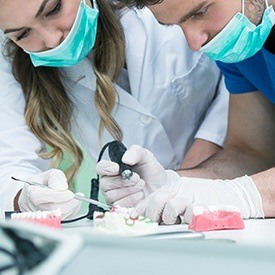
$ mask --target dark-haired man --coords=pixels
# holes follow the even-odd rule
[[[228,137],[224,150],[209,159],[199,166],[187,171],[183,171],[180,178],[171,177],[171,172],[161,168],[150,154],[142,148],[131,148],[124,160],[129,163],[135,164],[135,168],[140,176],[140,180],[126,184],[117,180],[114,166],[112,172],[106,170],[100,163],[98,167],[99,173],[103,176],[102,187],[106,196],[111,202],[123,203],[128,206],[138,204],[137,210],[156,221],[161,215],[165,223],[173,223],[178,215],[188,213],[188,207],[197,204],[230,204],[240,208],[242,218],[275,217],[275,86],[275,13],[273,8],[275,0],[233,0],[229,1],[217,0],[191,0],[133,1],[129,0],[124,2],[142,7],[147,4],[160,23],[165,25],[176,24],[182,28],[190,48],[195,51],[200,50],[216,61],[225,76],[226,85],[231,94],[230,99]],[[141,193],[147,198],[143,201],[137,200]],[[188,178],[186,176],[212,179]],[[230,180],[213,180],[215,179],[232,179]],[[164,186],[160,187],[159,179]],[[116,178],[116,186],[112,185]]]

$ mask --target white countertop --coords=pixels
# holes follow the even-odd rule
[[[233,240],[241,244],[261,245],[266,246],[273,246],[275,249],[275,219],[254,219],[244,221],[245,227],[243,230],[224,230],[204,232],[206,238],[213,238],[217,239],[224,238]]]
[[[120,238],[116,237],[112,238],[96,236],[92,231],[92,221],[83,221],[65,226],[64,232],[81,234],[86,232],[92,239],[87,238],[86,247],[78,258],[76,258],[70,270],[74,275],[77,271],[77,266],[83,265],[88,265],[87,261],[91,261],[89,268],[95,268],[92,264],[92,260],[98,263],[105,263],[107,258],[108,265],[102,265],[94,270],[95,274],[117,274],[128,275],[130,269],[132,274],[136,275],[145,274],[152,274],[165,275],[169,274],[206,275],[213,275],[224,274],[222,275],[242,274],[257,275],[262,273],[267,274],[273,274],[275,269],[275,219],[260,219],[256,220],[248,220],[244,221],[246,227],[242,230],[222,230],[203,232],[205,236],[206,241],[199,241],[195,240],[190,242],[183,239],[153,241],[142,238],[125,238],[125,242]],[[159,232],[170,230],[174,231],[180,228],[187,229],[187,224],[182,225],[164,226],[159,226]],[[123,268],[122,270],[120,264],[123,258]],[[61,274],[67,275],[68,269]]]
[[[49,274],[60,275],[89,274],[92,270],[93,274],[108,275],[112,274],[129,275],[152,274],[165,275],[169,274],[206,275],[222,275],[242,274],[257,275],[261,273],[268,274],[273,274],[275,269],[275,219],[261,219],[244,221],[246,227],[242,230],[226,230],[203,232],[207,241],[185,241],[185,239],[167,240],[156,241],[151,239],[139,238],[122,238],[96,235],[93,231],[93,222],[89,220],[84,220],[69,224],[65,224],[62,231],[45,229],[28,224],[13,224],[19,231],[26,230],[25,236],[29,235],[33,240],[33,233],[43,236],[50,240],[58,240],[58,245],[55,251],[39,268],[35,274]],[[187,229],[187,225],[175,225],[171,226],[159,226],[159,232],[170,231],[176,231],[180,229]],[[52,273],[47,273],[50,267]]]
[[[205,239],[226,239],[234,241],[239,244],[250,245],[273,246],[275,249],[275,219],[250,219],[250,220],[244,220],[245,228],[241,230],[220,230],[204,232],[202,233],[205,235]],[[63,225],[64,232],[83,233],[93,234],[92,230],[93,228],[93,222],[89,220],[83,220],[74,223]],[[180,224],[182,225],[163,226],[159,226],[159,232],[173,231],[177,231],[180,229],[187,229],[187,224]]]
[[[275,219],[252,219],[248,220],[244,220],[245,228],[241,230],[221,230],[202,232],[205,236],[205,239],[226,239],[234,241],[239,244],[249,245],[253,245],[270,246],[275,248]],[[80,234],[82,233],[94,235],[93,230],[93,221],[87,219],[68,224],[63,224],[64,233],[71,233]],[[161,225],[158,229],[158,232],[177,231],[184,229],[188,227],[185,223],[180,225],[165,226]]]

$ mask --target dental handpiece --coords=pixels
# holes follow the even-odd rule
[[[111,160],[111,161],[116,162],[119,166],[119,173],[123,179],[130,179],[133,174],[132,169],[131,171],[131,166],[126,164],[122,162],[122,158],[127,149],[122,142],[118,141],[114,140],[116,141],[111,142],[108,147],[109,152],[109,156]]]

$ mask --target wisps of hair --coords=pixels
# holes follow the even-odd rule
[[[107,129],[115,139],[120,140],[122,139],[122,132],[119,126],[112,116],[112,112],[115,102],[116,95],[118,96],[113,83],[118,77],[125,62],[125,53],[124,36],[122,28],[118,19],[114,14],[115,7],[112,7],[107,0],[98,1],[100,13],[97,38],[93,54],[94,71],[97,77],[97,88],[94,96],[95,100],[95,104],[100,117],[99,136],[101,136],[104,129]]]
[[[26,123],[32,132],[43,142],[53,149],[49,152],[37,152],[43,158],[51,158],[53,167],[58,166],[63,157],[64,152],[71,154],[74,158],[73,164],[65,172],[69,182],[73,179],[83,159],[83,155],[81,150],[76,143],[70,132],[70,121],[72,113],[72,107],[69,99],[61,81],[59,70],[55,68],[45,67],[39,67],[35,68],[32,64],[29,55],[11,41],[6,42],[6,49],[9,50],[8,56],[12,58],[12,72],[17,81],[20,83],[26,100],[25,113],[25,117]]]

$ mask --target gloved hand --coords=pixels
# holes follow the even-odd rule
[[[74,194],[68,188],[67,180],[65,174],[60,170],[55,169],[51,169],[45,172],[40,173],[28,179],[30,181],[36,182],[47,186],[51,188],[46,188],[25,184],[22,190],[18,200],[18,204],[21,211],[48,211],[55,210],[59,208],[61,209],[61,215],[62,219],[67,219],[73,217],[79,210],[81,206],[81,202],[75,199],[74,198]]]
[[[122,159],[123,163],[133,166],[133,176],[129,179],[124,180],[119,174],[119,168],[118,164],[110,161],[103,160],[98,163],[96,168],[97,172],[101,177],[100,186],[107,203],[127,207],[133,207],[139,202],[155,190],[166,184],[176,181],[179,177],[177,173],[171,170],[165,170],[160,163],[159,163],[151,152],[137,145],[132,145],[125,153]]]
[[[245,219],[252,218],[263,218],[264,216],[261,197],[252,179],[248,175],[231,180],[215,180],[196,178],[189,178],[185,177],[179,178],[177,182],[171,183],[164,186],[154,192],[141,202],[138,205],[135,209],[137,213],[158,222],[161,218],[165,224],[174,224],[176,221],[178,216],[183,215],[184,222],[190,223],[192,219],[192,209],[195,204],[204,205],[217,205],[215,206],[231,205],[240,209],[241,217]]]

